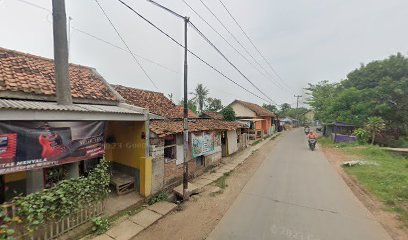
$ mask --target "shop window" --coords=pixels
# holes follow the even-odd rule
[[[199,156],[197,157],[196,158],[196,165],[197,167],[201,167],[204,166],[204,161],[205,163],[204,156]]]
[[[172,161],[170,160],[175,160],[177,157],[176,137],[175,135],[165,136],[164,147],[164,156],[165,162]]]
[[[66,179],[67,174],[68,174],[66,169],[62,166],[55,166],[57,167],[53,167],[44,169],[44,188],[51,188],[56,185],[59,181]]]

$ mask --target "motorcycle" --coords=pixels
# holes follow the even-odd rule
[[[310,128],[309,127],[305,127],[304,130],[304,131],[306,135],[309,134],[310,130]]]
[[[313,138],[309,138],[311,139],[308,139],[309,147],[311,151],[314,151],[316,146],[317,140]]]

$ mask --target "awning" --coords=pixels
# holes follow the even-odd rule
[[[254,122],[259,121],[266,121],[266,119],[238,119],[241,121],[250,121]]]
[[[118,105],[106,105],[84,104],[59,105],[55,102],[32,101],[24,100],[20,100],[0,99],[0,121],[20,120],[31,121],[36,120],[59,121],[146,121],[148,116],[147,110],[130,105],[121,103]]]

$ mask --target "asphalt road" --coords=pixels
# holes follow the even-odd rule
[[[238,239],[309,240],[391,240],[391,238],[365,207],[355,196],[327,160],[322,152],[318,148],[313,152],[308,149],[305,136],[301,129],[287,133],[275,146],[268,144],[263,147],[271,147],[265,155],[266,159],[244,188],[220,222],[207,239],[212,240]]]

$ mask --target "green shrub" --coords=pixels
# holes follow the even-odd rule
[[[60,181],[55,187],[38,192],[22,197],[15,198],[15,202],[17,209],[17,216],[22,219],[27,231],[31,232],[47,221],[53,221],[58,220],[70,214],[74,213],[82,208],[93,204],[105,198],[109,191],[110,174],[108,170],[108,162],[103,159],[95,169],[86,177],[82,177]]]
[[[362,128],[359,128],[355,130],[354,133],[356,135],[358,143],[362,144],[366,144],[368,142],[369,138],[369,132],[366,130]]]
[[[92,229],[92,233],[93,232],[98,235],[105,233],[109,228],[110,224],[109,219],[105,217],[97,217],[93,219],[92,220],[93,225]]]
[[[153,197],[149,199],[148,203],[149,205],[153,205],[153,204],[161,201],[169,199],[168,198],[168,194],[165,192],[160,192],[160,193]]]

